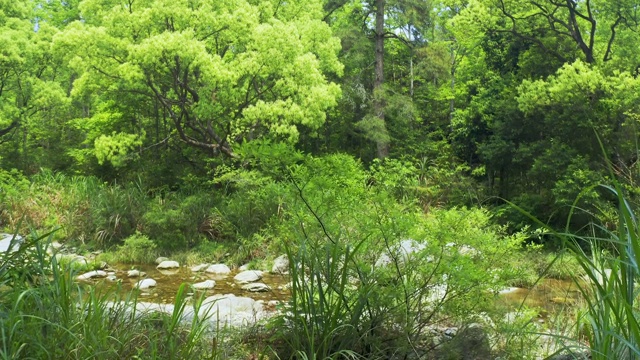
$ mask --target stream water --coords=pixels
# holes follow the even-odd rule
[[[498,303],[508,307],[517,308],[523,305],[530,308],[538,308],[542,310],[541,317],[546,318],[558,313],[566,308],[577,305],[581,298],[581,294],[576,284],[572,280],[544,279],[531,289],[523,288],[513,288],[502,290],[498,299]]]
[[[183,283],[192,284],[211,279],[216,282],[214,288],[209,290],[198,290],[208,296],[216,294],[233,294],[237,296],[243,296],[267,302],[273,300],[282,301],[288,298],[289,292],[281,288],[288,283],[287,277],[265,273],[260,281],[270,286],[272,290],[267,292],[251,292],[241,289],[241,285],[234,281],[234,277],[239,271],[233,270],[230,274],[223,276],[198,272],[193,272],[187,267],[183,267],[173,270],[159,270],[153,265],[115,265],[116,275],[121,285],[121,291],[123,295],[135,289],[135,284],[143,278],[127,278],[127,270],[136,269],[146,273],[146,278],[151,278],[157,281],[156,287],[144,290],[134,290],[139,292],[139,300],[158,303],[173,303],[177,292]],[[97,283],[98,286],[109,287],[115,286],[115,283],[104,280]]]
[[[173,303],[180,286],[184,283],[193,284],[210,279],[215,280],[216,284],[212,290],[198,290],[205,292],[205,296],[210,296],[216,294],[233,294],[237,296],[243,296],[267,302],[274,300],[279,301],[286,301],[289,296],[289,291],[281,289],[288,283],[287,277],[265,273],[260,281],[270,286],[272,290],[267,292],[251,292],[243,290],[233,278],[239,272],[235,269],[231,274],[224,276],[209,274],[202,272],[193,272],[187,267],[183,267],[173,270],[157,270],[155,265],[115,265],[116,274],[123,295],[135,289],[135,284],[142,278],[127,278],[127,270],[136,269],[146,273],[146,277],[157,281],[157,286],[146,290],[138,290],[139,300],[158,303]],[[542,310],[541,317],[546,318],[568,306],[576,305],[581,296],[575,284],[569,280],[543,279],[533,289],[521,288],[512,288],[501,291],[496,300],[499,305],[514,309],[524,305],[531,308],[538,308]],[[95,284],[100,287],[112,287],[115,283],[104,280]]]

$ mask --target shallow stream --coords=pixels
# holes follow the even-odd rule
[[[211,279],[217,282],[212,290],[198,290],[208,296],[216,294],[233,294],[237,296],[243,296],[267,302],[273,300],[282,301],[288,298],[289,292],[281,288],[288,283],[287,277],[265,273],[260,281],[271,287],[272,291],[264,292],[249,292],[241,289],[241,285],[234,281],[234,276],[240,271],[234,270],[229,274],[224,276],[191,271],[187,266],[172,270],[159,270],[153,265],[124,265],[118,264],[112,267],[116,269],[117,283],[102,280],[97,283],[97,286],[110,287],[120,283],[122,295],[134,290],[135,284],[143,278],[127,278],[127,270],[136,269],[146,273],[146,278],[151,278],[157,281],[157,286],[146,290],[139,290],[139,300],[166,304],[173,303],[180,286],[184,283],[192,284]]]
[[[139,300],[158,303],[173,303],[180,286],[182,283],[192,284],[211,279],[217,283],[212,290],[198,290],[209,296],[216,294],[231,294],[248,297],[266,302],[273,301],[286,301],[289,296],[289,290],[282,290],[288,282],[287,276],[275,275],[265,272],[260,281],[271,287],[272,291],[264,292],[251,292],[241,289],[241,285],[234,281],[234,276],[240,271],[234,270],[229,274],[224,276],[191,271],[189,267],[183,267],[173,270],[157,270],[155,266],[150,264],[138,265],[126,265],[120,264],[113,266],[116,271],[117,283],[101,280],[96,283],[98,287],[111,287],[118,283],[121,284],[121,291],[123,295],[128,294],[142,278],[127,278],[127,270],[136,269],[146,273],[146,277],[157,281],[157,286],[146,290],[139,290]],[[533,289],[521,288],[511,288],[502,290],[497,297],[497,303],[514,309],[524,305],[530,308],[538,308],[542,309],[541,317],[546,318],[553,316],[568,306],[574,305],[580,300],[581,294],[572,280],[543,279]]]
[[[506,306],[517,308],[523,305],[530,308],[539,308],[543,310],[540,317],[547,318],[559,313],[566,308],[577,305],[582,296],[576,284],[572,280],[544,279],[531,289],[523,288],[512,288],[501,291],[497,301]]]

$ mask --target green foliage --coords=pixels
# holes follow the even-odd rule
[[[78,6],[83,20],[72,22],[53,40],[53,51],[78,75],[73,81],[72,100],[93,104],[94,114],[81,116],[72,123],[90,134],[83,143],[94,147],[99,162],[112,161],[115,167],[121,167],[127,153],[143,144],[147,149],[169,142],[173,147],[157,147],[162,150],[182,149],[182,156],[192,151],[184,149],[186,145],[205,153],[192,153],[187,156],[199,162],[209,156],[224,154],[234,158],[235,146],[245,141],[267,138],[296,143],[301,127],[315,132],[326,120],[326,110],[334,106],[341,89],[325,77],[329,74],[341,75],[342,65],[336,60],[340,41],[333,37],[328,26],[322,20],[321,1],[295,1],[283,6],[245,1],[232,4],[212,1],[192,3],[187,1],[169,2],[161,0],[121,6],[92,0],[84,0]],[[81,148],[74,152],[79,159],[85,156]]]
[[[156,249],[157,247],[156,243],[147,236],[137,232],[135,234],[128,237],[124,240],[124,244],[118,247],[116,255],[118,262],[127,263],[153,263],[157,257],[158,254]]]
[[[368,175],[357,162],[343,155],[333,155],[322,158],[308,159],[305,165],[292,168],[292,180],[298,196],[286,209],[290,217],[278,229],[289,257],[292,280],[292,296],[287,312],[281,320],[292,326],[281,331],[279,335],[288,345],[278,351],[284,357],[328,358],[361,356],[367,358],[401,356],[419,351],[412,344],[431,340],[424,330],[442,321],[460,323],[472,322],[472,316],[492,307],[491,289],[499,288],[521,276],[523,269],[508,266],[508,255],[518,250],[525,235],[503,236],[502,230],[489,224],[488,212],[476,209],[435,210],[426,217],[412,205],[401,205],[394,200],[385,184],[368,184]],[[418,239],[415,252],[407,254],[400,250],[400,239]],[[378,261],[386,253],[389,263]]]
[[[603,238],[597,236],[581,237],[570,236],[565,240],[586,273],[587,284],[576,281],[586,301],[586,312],[581,320],[587,329],[586,337],[591,349],[591,354],[593,359],[632,358],[640,355],[640,326],[636,314],[637,289],[636,284],[640,276],[638,265],[639,243],[640,238],[635,214],[625,197],[619,184],[615,183],[613,187],[606,187],[619,200],[617,230],[606,232],[607,237]],[[579,244],[587,241],[591,246],[591,254],[586,253]],[[614,248],[612,253],[602,248]]]
[[[114,133],[112,136],[102,135],[95,140],[95,155],[100,165],[102,165],[105,161],[109,161],[115,167],[119,167],[123,165],[126,160],[127,156],[131,150],[142,145],[144,136],[135,135],[135,134]]]

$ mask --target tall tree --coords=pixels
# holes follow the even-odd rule
[[[380,133],[377,137],[376,142],[378,158],[382,159],[388,156],[389,152],[389,138],[387,132],[385,121],[385,101],[383,85],[384,85],[384,47],[386,34],[385,23],[385,10],[386,0],[375,0],[375,72],[375,77],[373,89],[374,93],[374,112],[375,120],[378,124],[378,130]]]
[[[64,33],[55,38],[55,47],[60,54],[65,54],[70,65],[80,76],[74,81],[74,98],[93,98],[92,113],[82,120],[93,136],[89,141],[96,146],[96,154],[104,154],[104,161],[114,159],[136,147],[145,147],[153,145],[145,136],[154,132],[157,124],[153,117],[166,119],[170,125],[166,138],[176,139],[211,156],[223,155],[233,157],[235,144],[262,137],[296,142],[301,126],[315,130],[324,122],[326,110],[334,105],[341,89],[327,80],[325,74],[343,72],[337,57],[339,43],[322,19],[323,14],[321,1],[298,1],[282,2],[158,0],[125,3],[93,0],[84,0],[80,4],[83,20],[70,24]]]

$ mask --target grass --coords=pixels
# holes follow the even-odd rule
[[[631,204],[627,199],[622,185],[614,180],[611,186],[600,185],[605,191],[610,193],[617,203],[617,222],[614,230],[601,225],[591,224],[591,235],[575,235],[567,231],[563,233],[547,228],[550,234],[560,239],[568,251],[570,268],[575,270],[555,275],[564,276],[568,274],[572,276],[584,300],[584,306],[576,311],[577,316],[574,337],[582,346],[561,349],[557,352],[582,353],[585,347],[593,360],[618,359],[636,359],[640,357],[640,326],[637,302],[640,294],[636,285],[640,279],[640,225]],[[557,255],[546,270],[553,270],[559,262],[567,259]],[[547,227],[522,209],[512,204],[542,227]],[[578,198],[567,221],[567,229],[570,223]],[[583,194],[594,189],[590,188],[583,191]]]
[[[179,320],[189,304],[184,286],[177,294],[174,313],[168,315],[156,314],[141,316],[134,311],[136,301],[135,297],[119,298],[116,291],[99,292],[92,287],[82,285],[73,281],[76,273],[73,269],[61,270],[54,257],[50,258],[43,250],[46,237],[33,237],[17,252],[3,254],[0,258],[0,353],[0,359],[44,358],[61,359],[170,359],[185,358],[214,359],[216,351],[212,336],[205,331],[208,326],[206,320],[196,317],[190,324],[184,324]],[[196,311],[199,302],[195,302]]]
[[[638,295],[636,284],[640,277],[640,270],[638,266],[640,259],[640,229],[637,219],[631,206],[624,196],[620,185],[615,182],[613,187],[604,187],[618,199],[618,223],[614,231],[594,225],[594,235],[587,237],[567,237],[568,245],[586,274],[587,282],[576,281],[586,301],[586,312],[580,320],[586,329],[586,339],[590,345],[592,359],[636,359],[640,354],[640,328],[636,303]],[[580,245],[586,241],[590,245],[590,253],[585,252]],[[601,237],[598,233],[605,234]]]

